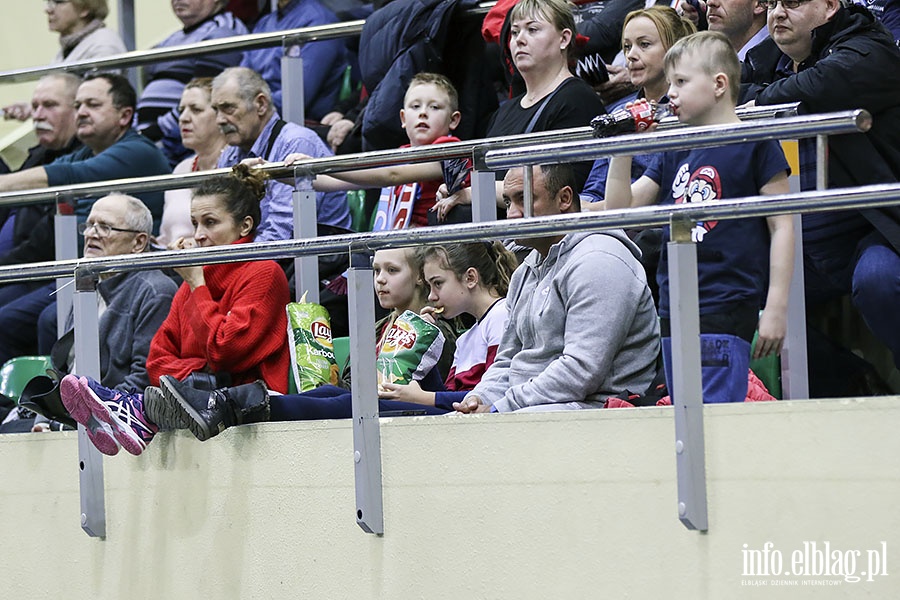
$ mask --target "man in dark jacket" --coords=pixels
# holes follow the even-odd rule
[[[798,6],[787,8],[783,0],[768,0],[768,26],[771,38],[750,51],[744,64],[743,81],[751,85],[751,95],[760,106],[800,100],[804,112],[817,113],[864,108],[873,114],[873,127],[866,133],[830,137],[828,147],[828,186],[834,188],[897,182],[900,177],[900,53],[891,34],[866,10],[858,6],[843,7],[839,0],[801,0]],[[900,302],[900,207],[803,215],[803,237],[807,301],[813,303],[852,291],[853,301],[874,334],[892,350],[895,363],[900,367],[900,313],[894,309]],[[815,188],[815,140],[800,140],[801,188],[807,190]]]
[[[48,165],[61,156],[70,153],[79,147],[80,143],[76,138],[75,97],[81,79],[73,74],[59,73],[43,77],[36,86],[32,98],[32,111],[33,125],[39,144],[30,148],[25,161],[19,170]],[[7,265],[54,260],[54,242],[52,229],[37,225],[55,210],[52,204],[11,207],[6,205],[0,208],[0,265]],[[39,286],[41,282],[24,282],[0,286],[0,306]]]

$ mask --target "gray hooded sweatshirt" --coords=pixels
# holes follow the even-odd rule
[[[641,252],[620,229],[596,233],[572,233],[552,246],[544,259],[534,250],[513,274],[507,301],[510,316],[496,359],[472,393],[501,413],[538,405],[575,402],[584,407],[602,407],[606,398],[623,392],[644,393],[654,377],[659,349],[659,330],[656,311],[639,257]]]

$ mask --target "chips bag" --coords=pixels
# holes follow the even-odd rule
[[[329,315],[326,309],[318,304],[305,302],[306,294],[299,301],[287,304],[288,328],[293,376],[298,392],[304,392],[326,384],[337,385],[339,380],[339,371],[334,354]]]
[[[444,336],[437,327],[421,318],[418,314],[407,310],[396,319],[382,337],[381,345],[376,364],[379,388],[383,382],[406,384],[413,380],[420,380],[435,366],[440,358],[444,343]]]

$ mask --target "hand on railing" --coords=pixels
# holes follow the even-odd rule
[[[32,113],[32,109],[30,103],[19,102],[7,106],[2,109],[5,120],[13,120],[24,121],[30,118]]]

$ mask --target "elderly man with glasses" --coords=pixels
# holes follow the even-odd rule
[[[869,132],[829,137],[828,143],[828,187],[837,188],[900,181],[900,53],[890,32],[865,9],[855,5],[845,6],[838,0],[763,0],[771,38],[749,52],[742,76],[756,104],[763,105],[800,101],[804,113],[821,113],[862,108],[873,114],[873,124]],[[803,215],[803,236],[807,306],[848,293],[874,335],[891,349],[896,366],[900,367],[900,274],[900,207],[889,207]],[[804,191],[816,188],[815,139],[800,140],[800,182]]]

